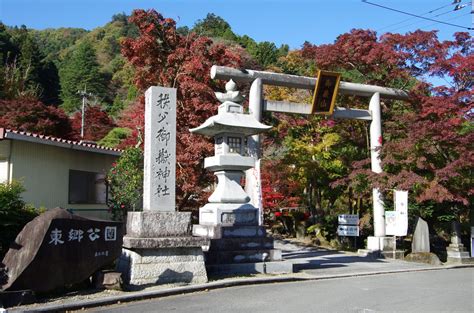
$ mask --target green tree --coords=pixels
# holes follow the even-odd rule
[[[41,61],[41,54],[37,45],[34,39],[27,30],[26,26],[23,25],[19,28],[14,28],[12,31],[12,35],[11,39],[14,45],[18,47],[19,52],[16,56],[16,60],[19,67],[23,69],[27,74],[27,78],[26,82],[27,86],[31,88],[35,88],[38,83],[42,66]]]
[[[47,60],[52,61],[58,66],[61,64],[60,60],[62,55],[75,44],[79,40],[88,34],[89,32],[83,29],[77,28],[60,28],[54,29],[50,29],[40,30],[31,30],[30,32],[34,37],[40,49],[44,55]]]
[[[111,130],[105,137],[98,142],[99,145],[111,148],[114,148],[118,146],[121,142],[121,141],[125,139],[130,135],[131,131],[130,129],[117,127]]]
[[[95,51],[93,47],[88,41],[85,41],[80,44],[77,47],[65,61],[65,63],[59,72],[61,85],[61,93],[60,95],[63,102],[62,107],[66,112],[71,113],[80,108],[81,100],[78,90],[83,90],[84,88],[89,92],[100,98],[104,95],[106,89],[106,85],[98,63],[96,57]]]
[[[244,35],[238,38],[238,43],[250,53],[251,55],[255,55],[255,54],[257,50],[257,44],[254,39],[253,39],[247,35]]]
[[[39,214],[33,207],[25,204],[21,197],[21,193],[25,191],[25,190],[21,183],[16,181],[9,183],[0,183],[0,259],[3,259],[3,257],[8,250],[9,246],[15,239],[18,234],[26,224]]]
[[[213,13],[208,13],[205,19],[197,21],[194,26],[192,30],[194,32],[201,36],[204,36],[214,38],[221,38],[233,41],[237,41],[237,37],[232,30],[230,25],[222,18],[218,16]]]
[[[1,63],[0,66],[4,66],[8,59],[17,53],[16,48],[11,41],[11,36],[7,30],[7,29],[4,24],[0,22],[0,59]]]
[[[2,97],[6,99],[28,98],[34,100],[40,100],[48,104],[58,104],[59,86],[59,81],[56,66],[50,61],[46,61],[33,35],[25,26],[12,28],[8,29],[0,24],[0,58],[2,62],[0,66],[1,77],[0,82]]]
[[[143,188],[143,152],[138,148],[127,148],[122,154],[116,163],[114,163],[109,171],[107,179],[110,187],[109,202],[109,207],[115,220],[125,220],[128,211],[141,210],[140,202]]]

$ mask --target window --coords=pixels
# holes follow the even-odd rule
[[[229,154],[230,153],[236,153],[240,154],[241,152],[241,138],[239,137],[228,137]]]
[[[104,174],[92,172],[73,170],[69,170],[69,204],[106,204],[108,191]]]

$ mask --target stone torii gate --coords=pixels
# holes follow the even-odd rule
[[[211,69],[211,78],[227,80],[231,79],[238,82],[250,82],[249,107],[250,113],[260,122],[264,111],[305,114],[311,114],[311,105],[307,104],[265,100],[263,96],[263,84],[269,85],[310,90],[314,90],[317,80],[316,78],[260,71],[237,69],[214,65]],[[339,107],[335,108],[332,118],[353,119],[370,121],[370,138],[371,168],[374,173],[382,173],[381,163],[379,156],[379,149],[382,144],[381,112],[380,103],[381,98],[400,100],[408,100],[408,93],[402,90],[371,85],[353,83],[341,81],[339,85],[339,94],[354,95],[370,98],[368,110],[354,109],[348,109]],[[385,237],[385,212],[382,195],[379,189],[373,188],[373,195],[374,236],[368,237],[367,249],[375,251],[391,248],[393,237]],[[260,187],[260,176],[249,169],[246,176],[246,189],[251,198],[254,205],[262,211],[261,201],[255,198],[254,190]],[[249,154],[259,161],[261,155],[261,140],[259,135],[255,135],[248,138]]]

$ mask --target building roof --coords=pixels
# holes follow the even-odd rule
[[[70,140],[49,136],[27,132],[2,128],[0,128],[0,140],[6,139],[24,141],[60,147],[70,149],[84,151],[117,156],[121,155],[122,150],[114,148],[110,148],[98,145],[92,142],[88,141],[76,141]]]

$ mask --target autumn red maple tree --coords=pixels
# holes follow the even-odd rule
[[[30,132],[68,139],[73,139],[73,132],[69,118],[62,109],[51,106],[47,106],[40,101],[35,99],[28,99],[18,98],[20,99],[6,100],[0,99],[0,123],[1,127]]]
[[[82,121],[82,112],[76,112],[71,118],[71,123],[74,133],[74,138],[77,140],[83,140],[98,141],[103,138],[112,130],[115,125],[114,121],[110,118],[108,114],[98,106],[87,106],[85,111],[84,126],[84,137],[80,138],[81,127]]]
[[[397,112],[396,118],[386,124],[386,130],[392,137],[385,143],[381,151],[385,172],[378,180],[386,188],[400,188],[412,191],[415,199],[421,208],[419,214],[434,220],[461,220],[467,217],[473,199],[474,191],[473,167],[474,163],[474,130],[472,126],[474,109],[473,98],[474,66],[473,41],[468,33],[456,33],[453,41],[438,41],[435,32],[417,32],[409,35],[389,34],[383,39],[406,59],[406,65],[412,74],[425,75],[444,78],[447,86],[434,87],[424,83],[418,84],[412,91],[410,103],[402,106]]]
[[[213,43],[211,39],[191,34],[184,36],[177,32],[175,21],[164,17],[156,11],[135,10],[130,18],[130,22],[137,26],[139,33],[138,38],[126,38],[122,43],[122,53],[135,70],[135,84],[142,93],[151,86],[156,85],[177,88],[177,177],[176,184],[177,202],[180,209],[187,207],[197,207],[205,201],[206,195],[204,190],[212,181],[211,175],[203,168],[202,163],[204,158],[213,154],[213,146],[210,139],[189,133],[189,129],[197,126],[216,113],[218,104],[213,92],[219,87],[210,78],[210,67],[215,64],[237,67],[242,63],[239,54],[223,45]],[[134,131],[124,145],[135,145],[139,138],[143,138],[144,112],[144,96],[123,112],[118,123],[122,127],[126,127]]]
[[[473,178],[473,146],[474,136],[472,124],[473,106],[473,77],[474,59],[472,51],[473,43],[468,33],[456,33],[453,41],[439,41],[435,31],[428,32],[418,31],[404,35],[398,34],[386,34],[379,38],[375,32],[367,30],[353,30],[349,33],[339,36],[334,44],[317,46],[305,43],[302,50],[304,56],[314,59],[318,68],[342,71],[345,79],[360,82],[405,89],[410,91],[410,98],[408,102],[386,100],[382,101],[384,143],[381,151],[381,155],[384,172],[380,174],[372,173],[368,167],[370,163],[368,159],[355,162],[351,174],[345,178],[354,189],[360,189],[360,182],[369,182],[366,191],[375,185],[383,190],[400,189],[410,190],[410,201],[415,214],[420,215],[434,223],[466,217],[472,201],[474,189]],[[430,77],[444,79],[448,86],[435,87],[425,81]]]
[[[263,207],[265,211],[269,212],[286,207],[298,207],[301,200],[299,196],[300,191],[297,184],[289,179],[289,171],[287,170],[288,166],[279,160],[264,160],[261,174],[262,196]]]

